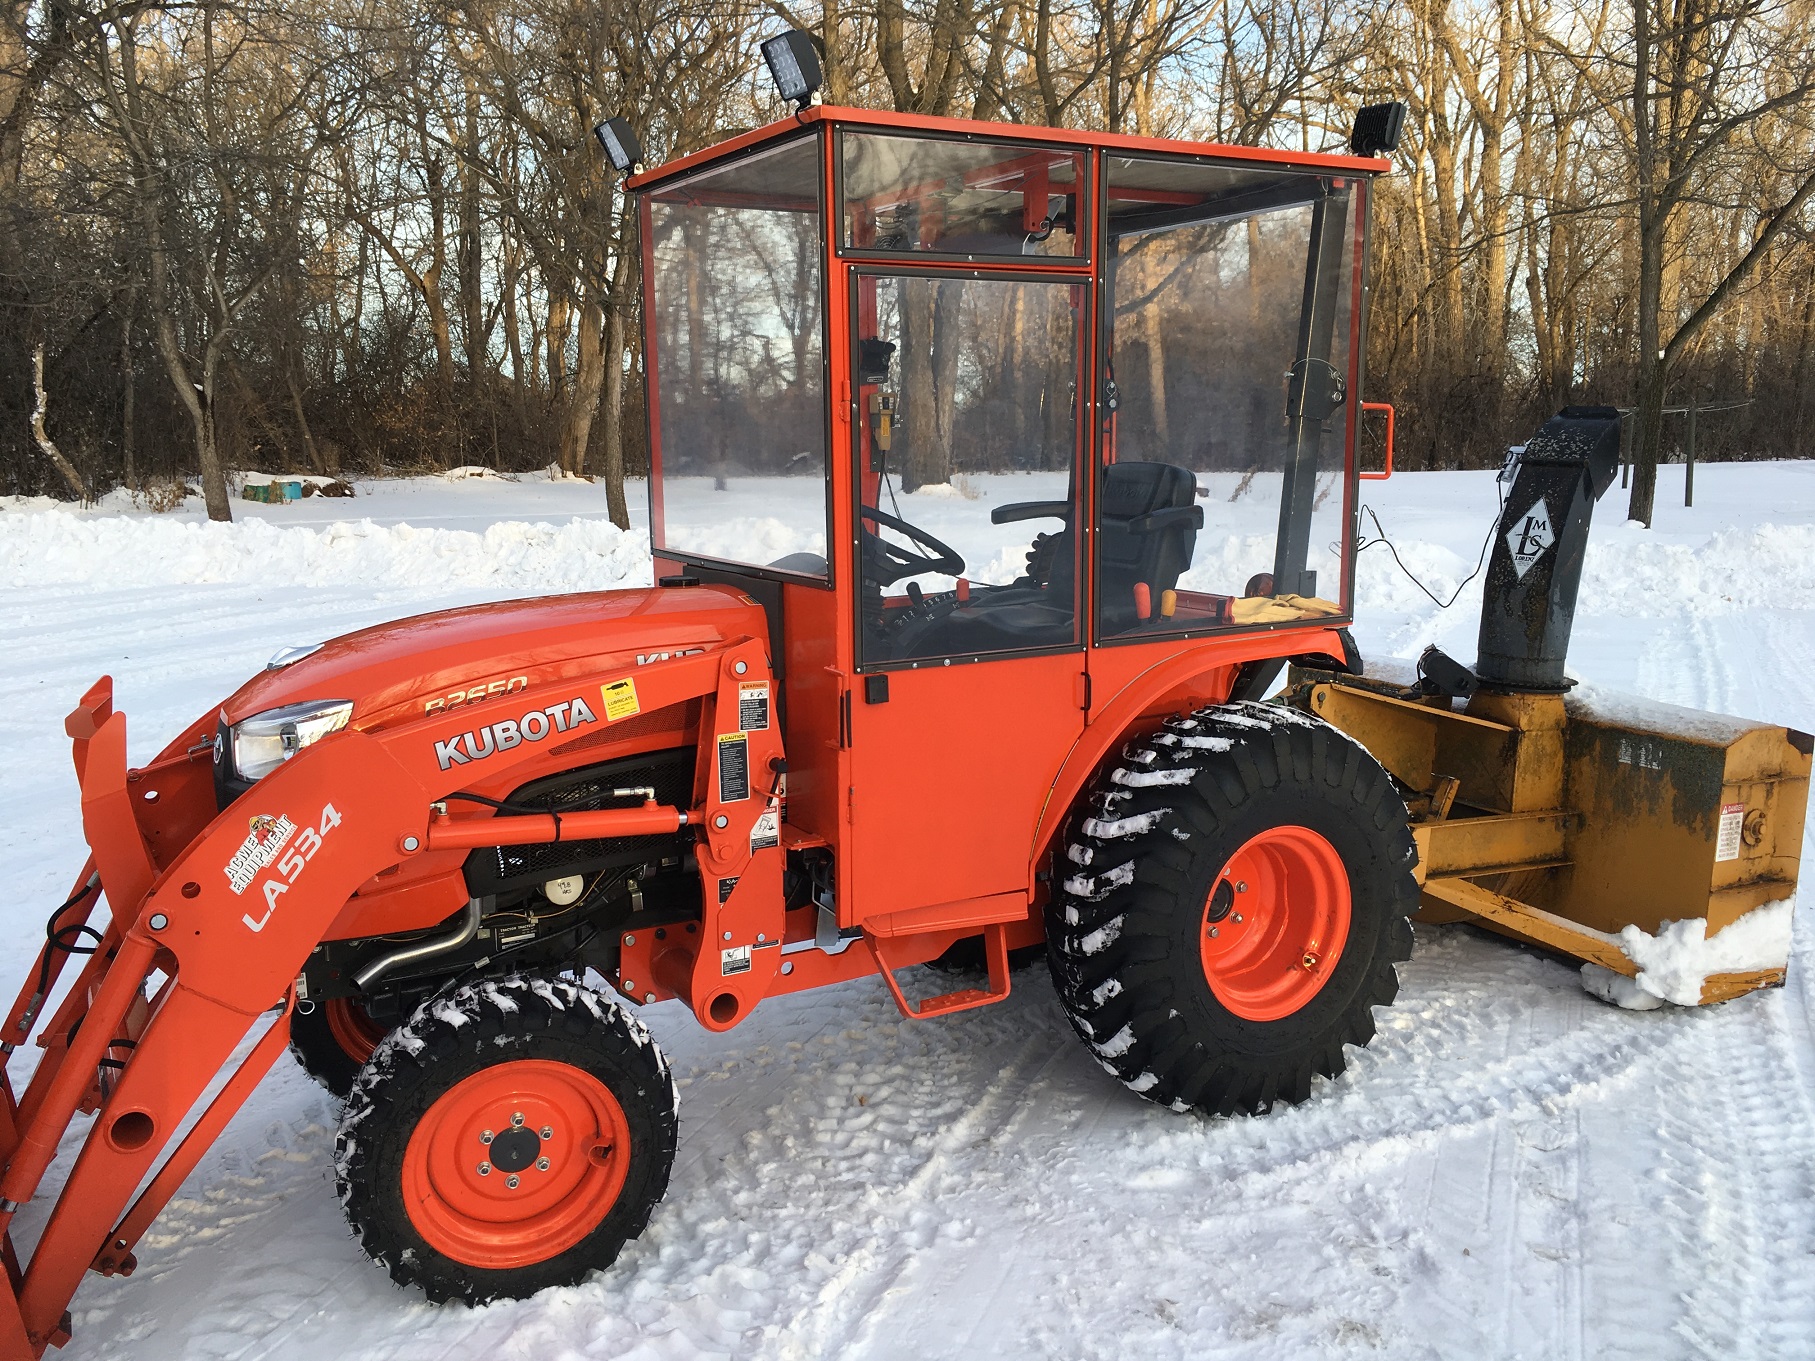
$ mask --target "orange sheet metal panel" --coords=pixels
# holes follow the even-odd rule
[[[1081,652],[889,672],[887,703],[866,703],[861,679],[854,688],[852,707],[851,857],[856,891],[841,907],[841,923],[851,926],[870,916],[1025,889],[1032,836],[1058,766],[1084,728],[1080,701]]]

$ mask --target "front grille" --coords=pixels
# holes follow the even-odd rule
[[[687,832],[651,836],[606,838],[474,849],[464,864],[469,893],[478,898],[574,873],[638,863],[670,852],[662,844],[665,840],[683,848],[691,839]],[[686,809],[692,802],[695,754],[691,748],[682,748],[625,758],[540,779],[515,790],[508,801],[521,807],[558,813],[634,805],[629,800],[604,797],[611,788],[653,786],[657,802]]]

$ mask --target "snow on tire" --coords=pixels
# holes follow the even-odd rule
[[[1404,804],[1386,773],[1361,747],[1321,720],[1277,705],[1239,702],[1172,718],[1101,777],[1078,815],[1046,924],[1051,972],[1068,1018],[1103,1068],[1137,1093],[1178,1110],[1255,1113],[1308,1097],[1315,1073],[1334,1078],[1345,1066],[1344,1046],[1366,1044],[1375,1032],[1372,1011],[1397,995],[1396,965],[1411,954],[1415,851]]]
[[[431,1300],[521,1298],[612,1264],[628,1240],[640,1236],[667,1186],[677,1141],[676,1094],[668,1064],[644,1026],[608,995],[550,974],[530,973],[443,990],[381,1042],[349,1094],[336,1137],[336,1170],[343,1207],[366,1252],[400,1284],[420,1286]]]

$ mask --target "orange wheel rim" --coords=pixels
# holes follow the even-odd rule
[[[356,1063],[363,1064],[370,1059],[378,1044],[389,1031],[373,1020],[363,1007],[351,999],[342,997],[329,1000],[322,1006],[330,1033],[344,1053]]]
[[[1242,845],[1219,872],[1206,899],[1200,929],[1202,964],[1211,992],[1227,1010],[1254,1022],[1277,1020],[1301,1010],[1321,990],[1338,963],[1350,932],[1351,896],[1348,874],[1336,849],[1318,833],[1302,826],[1282,826],[1260,833]]]
[[[629,1128],[621,1106],[601,1080],[570,1064],[543,1060],[519,1060],[496,1065],[457,1083],[434,1103],[412,1131],[404,1155],[402,1179],[406,1213],[429,1247],[459,1263],[482,1268],[509,1269],[547,1260],[578,1244],[609,1213],[623,1189],[631,1155]]]

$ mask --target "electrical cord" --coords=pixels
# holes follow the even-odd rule
[[[1448,600],[1441,599],[1406,566],[1371,506],[1363,505],[1358,515],[1365,514],[1374,524],[1376,537],[1358,542],[1356,549],[1357,555],[1366,549],[1378,545],[1385,545],[1402,572],[1441,609],[1448,609],[1453,605],[1463,591],[1481,572],[1504,508],[1505,496],[1502,484],[1497,483],[1497,508],[1484,539],[1474,569],[1458,584]]]

